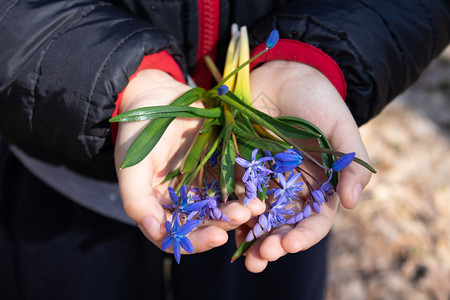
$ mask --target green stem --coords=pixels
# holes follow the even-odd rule
[[[184,185],[190,185],[196,176],[203,166],[207,163],[209,159],[217,148],[224,135],[223,133],[223,129],[222,131],[212,145],[208,152],[200,163],[194,171],[194,172],[190,173],[183,177],[183,178],[180,183],[177,187],[176,192],[178,195],[180,188]]]
[[[242,69],[260,56],[267,51],[265,50],[262,51],[253,57],[248,60],[237,68],[232,72],[229,74],[212,89],[216,89],[219,87],[223,85],[234,75]]]

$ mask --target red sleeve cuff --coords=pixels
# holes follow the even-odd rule
[[[148,69],[157,69],[165,72],[169,74],[176,80],[180,82],[185,83],[184,76],[179,66],[170,54],[165,50],[154,54],[144,56],[144,57],[140,65],[134,74],[130,76],[129,81],[131,81],[141,70]],[[115,109],[111,117],[113,117],[119,114],[119,110],[120,102],[125,91],[125,89],[119,93],[115,105],[116,103]],[[117,134],[118,123],[111,123],[111,133],[113,141],[115,142]]]
[[[288,39],[280,39],[274,48],[269,50],[266,54],[262,55],[257,59],[251,63],[251,69],[262,63],[274,60],[291,60],[307,64],[321,71],[330,81],[344,100],[346,97],[346,84],[344,76],[341,70],[335,61],[329,56],[319,49],[306,43]],[[265,49],[265,44],[261,44],[252,51],[252,55],[260,52]]]

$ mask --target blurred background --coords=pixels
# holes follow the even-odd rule
[[[425,299],[450,300],[450,46],[426,70],[415,84],[395,100],[377,117],[361,128],[362,136],[368,151],[372,164],[378,172],[363,193],[361,201],[355,210],[349,211],[341,207],[333,228],[330,251],[327,300],[399,299],[418,300]]]

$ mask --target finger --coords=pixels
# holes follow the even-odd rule
[[[207,226],[209,227],[197,228],[193,231],[187,236],[193,246],[194,251],[191,253],[186,252],[182,247],[180,254],[190,254],[204,252],[220,246],[226,243],[228,239],[228,234],[223,230],[217,227],[213,226]],[[163,251],[169,253],[173,253],[173,248],[172,246]],[[156,246],[160,247],[162,242],[160,241],[154,243]],[[149,237],[144,230],[144,234],[148,239]]]
[[[339,181],[337,189],[342,205],[346,208],[351,209],[355,207],[359,201],[361,192],[371,179],[371,172],[362,166],[354,162],[340,172],[339,177]],[[337,122],[335,127],[333,129],[330,140],[335,149],[344,153],[355,152],[357,157],[367,162],[369,161],[369,158],[358,129],[352,118],[345,121]]]
[[[204,223],[207,225],[217,226],[225,230],[232,230],[242,225],[249,221],[252,217],[263,213],[266,207],[259,199],[254,199],[246,206],[243,205],[243,200],[235,201],[230,201],[224,205],[220,208],[221,212],[227,216],[231,220],[228,222],[217,220],[210,220]]]
[[[267,266],[269,261],[263,258],[262,258],[259,252],[259,249],[261,244],[263,240],[264,239],[260,238],[251,246],[245,254],[245,265],[247,269],[247,270],[253,273],[259,273],[263,271]]]
[[[236,228],[234,232],[235,236],[235,238],[236,246],[239,247],[242,242],[244,242],[245,239],[249,231],[254,225],[256,221],[254,220],[250,220],[250,221]]]
[[[147,157],[137,165],[120,170],[120,163],[125,155],[126,150],[133,139],[136,132],[141,132],[138,130],[145,125],[141,122],[133,122],[135,123],[119,124],[119,134],[117,138],[115,154],[116,167],[122,201],[126,214],[138,224],[140,225],[141,230],[145,231],[147,237],[154,241],[162,240],[166,234],[164,226],[166,219],[166,214],[154,194],[152,187],[152,170],[153,168],[151,160]]]
[[[335,194],[329,197],[325,205],[323,205],[321,212],[305,219],[304,219],[283,237],[281,243],[283,248],[290,253],[296,253],[307,249],[316,244],[327,235],[331,228],[336,214],[339,201],[339,196]]]
[[[265,238],[260,247],[259,252],[261,257],[266,260],[271,261],[275,261],[281,257],[287,254],[286,250],[282,247],[282,240],[284,236],[292,230],[292,226],[285,226],[273,231]]]
[[[206,227],[198,228],[191,233],[188,237],[192,243],[194,247],[194,251],[195,253],[207,251],[213,248],[218,247],[226,243],[228,239],[228,235],[227,232],[220,228],[215,226],[208,226]]]
[[[235,188],[234,192],[239,198],[239,203],[246,206],[251,212],[251,216],[253,217],[258,216],[263,213],[266,209],[267,208],[266,204],[259,199],[257,198],[253,199],[246,205],[244,204],[245,190],[245,186],[243,182],[239,179],[236,180]]]

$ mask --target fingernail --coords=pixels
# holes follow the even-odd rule
[[[356,206],[358,204],[363,187],[362,186],[360,183],[357,183],[354,187],[353,193],[354,199],[353,198],[354,202],[354,206]]]

